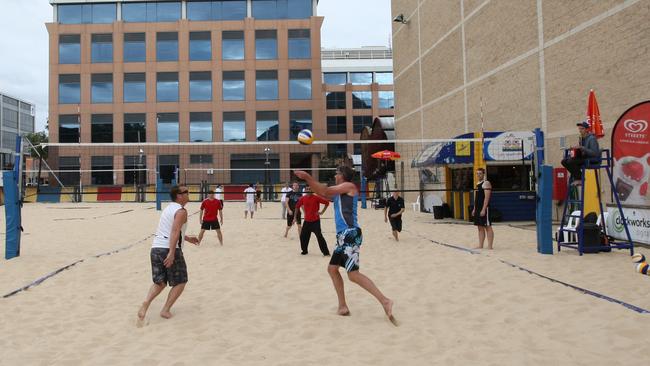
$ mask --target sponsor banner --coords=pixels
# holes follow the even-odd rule
[[[632,240],[635,242],[650,244],[650,208],[639,208],[623,207],[623,211]],[[616,206],[609,206],[607,209],[608,214],[606,222],[607,228],[607,233],[617,239],[627,240],[626,234],[624,229],[622,217]]]
[[[512,131],[508,132],[486,133],[484,137],[492,139],[484,143],[484,161],[507,161],[528,160],[532,159],[532,155],[534,151],[534,133],[531,131]]]
[[[612,132],[612,145],[614,163],[613,174],[614,187],[622,204],[646,206],[650,205],[650,195],[648,188],[650,177],[650,101],[645,101],[627,110],[617,121]]]

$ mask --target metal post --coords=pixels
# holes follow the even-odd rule
[[[269,200],[268,186],[269,184],[270,178],[269,173],[270,175],[269,167],[270,169],[269,155],[271,151],[270,147],[266,147],[264,150],[266,156],[265,157],[265,180],[264,187],[265,200]]]

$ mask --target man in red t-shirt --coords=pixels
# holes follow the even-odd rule
[[[220,223],[223,224],[222,206],[221,201],[215,198],[214,191],[210,189],[208,196],[208,198],[203,201],[200,207],[201,212],[199,217],[201,226],[201,230],[198,237],[199,243],[200,243],[203,237],[205,230],[216,230],[220,244],[223,245],[222,234],[220,228]],[[221,222],[216,218],[218,213]]]
[[[312,231],[316,235],[321,252],[325,257],[330,255],[325,238],[322,236],[320,221],[320,216],[325,212],[329,205],[330,202],[321,197],[313,194],[308,186],[305,189],[306,195],[300,198],[296,204],[295,211],[298,211],[302,206],[304,213],[304,223],[300,235],[301,248],[302,250],[301,254],[306,255]],[[319,213],[320,204],[325,204],[324,208]]]

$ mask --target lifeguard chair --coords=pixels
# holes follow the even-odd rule
[[[601,150],[601,155],[597,162],[586,160],[582,167],[583,184],[577,189],[568,188],[561,223],[557,235],[557,248],[560,252],[562,247],[576,249],[581,256],[587,249],[591,252],[608,251],[612,249],[630,249],[630,255],[634,255],[634,246],[617,193],[614,187],[612,168],[612,159],[609,149]],[[626,238],[625,240],[619,240],[607,235],[606,214],[603,210],[603,205],[600,193],[601,187],[599,173],[599,169],[604,169],[609,180],[617,210],[619,211]],[[597,243],[590,243],[586,247],[585,226],[590,223],[586,223],[585,216],[589,213],[585,213],[585,187],[587,183],[587,174],[590,170],[594,172],[598,205],[597,220],[592,224],[598,227]],[[606,242],[601,243],[601,233]],[[565,153],[565,159],[568,155],[568,149]]]

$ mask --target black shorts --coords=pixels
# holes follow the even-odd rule
[[[296,222],[298,225],[302,225],[301,211],[299,209],[296,213],[296,210],[292,210],[296,216]],[[293,225],[294,215],[289,215],[288,212],[286,216],[287,220],[287,226],[290,227]]]
[[[389,220],[391,227],[393,231],[401,232],[402,230],[402,219],[400,215],[399,217],[395,218],[389,218]]]
[[[206,230],[219,230],[220,228],[219,221],[217,220],[213,221],[203,221],[202,226],[201,224],[201,229]]]
[[[166,248],[152,248],[150,253],[152,270],[152,279],[155,284],[166,283],[173,287],[174,286],[188,282],[188,277],[186,263],[181,249],[177,248],[175,251],[174,262],[170,268],[166,268],[164,265],[164,261],[170,250]]]
[[[474,225],[479,226],[491,226],[491,222],[489,218],[489,206],[486,210],[486,215],[484,216],[480,216],[480,210],[476,210],[475,212],[474,219]]]

